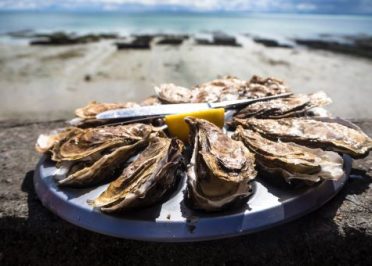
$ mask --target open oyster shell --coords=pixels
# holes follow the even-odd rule
[[[331,103],[331,100],[323,91],[315,93],[306,95],[301,94],[299,95],[292,95],[287,97],[270,100],[269,101],[257,102],[249,105],[238,112],[234,117],[241,118],[247,118],[251,117],[262,118],[281,118],[297,116],[303,116],[309,110],[316,107],[321,107]]]
[[[254,156],[241,142],[233,140],[223,133],[221,129],[205,120],[188,117],[185,120],[188,124],[190,128],[190,142],[193,147],[193,153],[187,172],[188,178],[187,185],[187,196],[193,208],[200,209],[207,211],[217,211],[239,200],[246,198],[252,193],[250,181],[256,177]]]
[[[76,109],[75,112],[76,116],[83,119],[95,119],[96,115],[103,112],[110,110],[125,108],[127,108],[138,107],[139,105],[133,102],[119,103],[99,103],[95,101],[92,101],[87,105],[83,107]]]
[[[258,133],[251,130],[245,130],[239,125],[232,138],[241,141],[255,154],[257,163],[265,170],[269,172],[281,174],[286,180],[288,182],[292,179],[297,179],[315,182],[326,179],[337,180],[343,176],[343,159],[337,153],[329,151],[324,151],[320,149],[311,149],[294,143],[288,142],[272,141],[263,137]]]
[[[117,179],[110,183],[109,187],[97,198],[90,203],[104,212],[122,212],[135,207],[148,206],[157,202],[174,186],[177,178],[176,171],[181,165],[182,154],[184,146],[182,142],[176,139],[161,138],[157,137],[151,139],[148,147],[127,167]]]
[[[241,125],[245,128],[253,129],[269,139],[280,140],[288,142],[293,142],[310,147],[320,148],[344,153],[348,154],[354,158],[362,158],[368,155],[369,152],[372,148],[372,140],[357,127],[354,125],[350,127],[335,120],[330,119],[326,120],[320,120],[313,118],[293,118],[271,119],[258,119],[254,118],[242,119],[235,118],[234,121],[236,125]]]

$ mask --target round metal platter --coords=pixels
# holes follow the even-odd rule
[[[40,160],[35,171],[34,180],[35,189],[43,205],[62,218],[80,227],[103,234],[122,238],[144,240],[173,242],[192,241],[199,241],[240,235],[254,232],[269,228],[298,218],[320,207],[333,197],[342,188],[346,181],[351,168],[351,158],[344,156],[344,175],[339,181],[324,181],[314,186],[295,188],[287,186],[270,184],[266,178],[257,178],[254,185],[254,192],[245,206],[234,210],[210,214],[189,209],[184,202],[185,178],[181,178],[177,188],[164,202],[150,208],[140,209],[124,215],[118,216],[106,215],[88,205],[87,200],[95,199],[108,185],[85,189],[59,188],[53,178],[57,169],[54,162],[44,155]]]

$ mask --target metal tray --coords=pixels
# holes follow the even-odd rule
[[[35,189],[43,205],[62,218],[80,227],[103,234],[122,238],[144,240],[171,242],[198,241],[236,236],[266,229],[298,218],[320,207],[336,195],[346,182],[351,168],[351,158],[344,155],[344,175],[339,181],[324,181],[314,186],[294,189],[287,186],[274,185],[267,182],[265,178],[258,178],[255,182],[253,194],[245,206],[239,209],[218,213],[211,214],[193,211],[187,207],[184,202],[185,178],[180,181],[176,191],[168,197],[166,201],[150,208],[143,209],[120,216],[114,216],[101,213],[87,204],[87,200],[96,198],[108,185],[103,185],[95,188],[83,189],[59,188],[54,180],[56,169],[55,164],[46,156],[42,156],[36,168],[34,179]]]

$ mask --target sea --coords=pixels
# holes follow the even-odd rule
[[[308,14],[267,14],[245,13],[194,13],[138,12],[134,13],[120,12],[86,12],[24,11],[0,11],[0,41],[15,41],[7,33],[25,31],[41,33],[60,31],[82,34],[91,33],[104,33],[113,32],[123,35],[149,33],[185,33],[189,34],[206,33],[221,31],[231,34],[248,34],[254,36],[280,39],[287,38],[318,38],[363,35],[372,36],[372,16],[342,15]]]

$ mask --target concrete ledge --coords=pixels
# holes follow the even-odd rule
[[[97,234],[76,227],[60,219],[42,206],[35,193],[33,186],[33,170],[39,157],[33,149],[36,138],[41,133],[65,125],[60,121],[49,122],[17,121],[0,122],[0,261],[0,265],[14,265],[23,264],[42,265],[71,264],[90,265],[101,264],[105,265],[118,264],[141,265],[185,264],[232,265],[265,264],[306,265],[312,264],[329,265],[372,265],[372,184],[372,155],[362,160],[354,161],[351,178],[342,191],[331,201],[319,210],[296,221],[259,233],[229,239],[196,243],[165,244],[118,239]],[[367,134],[372,135],[372,120],[354,120]]]

